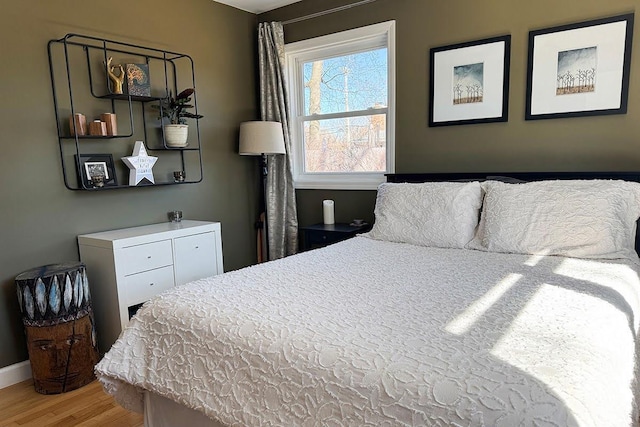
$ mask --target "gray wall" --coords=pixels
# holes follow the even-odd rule
[[[76,238],[78,234],[165,221],[167,210],[182,209],[186,219],[218,221],[222,222],[225,270],[236,269],[255,261],[254,213],[257,209],[258,167],[256,159],[237,155],[237,134],[240,121],[257,119],[255,63],[256,16],[209,0],[190,0],[186,2],[163,0],[139,0],[128,2],[14,0],[4,2],[0,19],[0,30],[2,67],[0,82],[2,129],[0,136],[0,242],[0,368],[28,358],[15,290],[14,277],[22,271],[42,265],[79,259]],[[64,187],[59,156],[46,46],[49,40],[59,38],[68,33],[79,33],[189,54],[194,58],[199,112],[205,116],[200,122],[205,180],[199,184],[93,192],[72,192]],[[110,144],[133,144],[133,140],[113,140]]]
[[[622,115],[531,121],[524,121],[527,64],[528,32],[532,30],[626,13],[634,12],[638,4],[637,0],[586,1],[582,0],[539,0],[533,1],[511,0],[480,1],[464,0],[433,1],[417,0],[378,0],[373,3],[317,18],[284,26],[286,42],[292,42],[388,20],[396,20],[397,54],[396,172],[525,171],[640,170],[640,55],[637,47],[640,43],[640,25],[636,22],[634,33],[634,50],[632,57],[628,114]],[[428,128],[428,116],[429,48],[505,34],[512,34],[509,122],[504,123]],[[347,221],[355,216],[371,218],[376,192],[358,191],[336,191],[297,190],[300,225],[321,221],[321,199],[336,198],[336,221]],[[321,2],[305,0],[295,4],[259,15],[259,21],[285,20],[353,2],[342,0],[328,0]]]

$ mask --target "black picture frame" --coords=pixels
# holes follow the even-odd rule
[[[508,113],[511,34],[438,47],[430,48],[430,70],[429,127],[502,122],[508,121]],[[476,77],[469,80],[468,74],[474,74]],[[477,77],[481,72],[482,81]],[[481,92],[476,92],[479,84]],[[467,82],[478,82],[472,84]]]
[[[634,17],[634,13],[541,29],[529,32],[526,100],[525,120],[533,120],[619,114],[626,114],[627,110]]]
[[[81,188],[87,188],[87,189],[118,186],[117,176],[115,172],[113,157],[111,154],[82,154],[78,155],[74,155],[76,161],[78,177]],[[91,178],[92,170],[103,173],[104,177],[102,187],[98,184],[95,185]]]

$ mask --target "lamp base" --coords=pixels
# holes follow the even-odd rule
[[[256,223],[257,233],[257,253],[258,263],[269,261],[268,235],[267,218],[266,220],[267,204],[267,192],[268,160],[266,154],[262,154],[260,166],[261,170],[261,182],[260,189],[261,193],[260,202],[261,213],[259,214],[259,218]]]

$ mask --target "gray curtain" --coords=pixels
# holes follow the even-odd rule
[[[284,35],[282,23],[277,22],[259,24],[258,33],[261,115],[261,119],[265,121],[274,121],[282,123],[287,155],[268,155],[268,171],[266,187],[268,251],[270,260],[297,253],[298,237],[298,228],[296,202],[292,176],[291,144],[289,126],[289,111],[286,86],[284,76]]]

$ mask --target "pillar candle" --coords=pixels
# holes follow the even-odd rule
[[[79,113],[75,113],[74,115],[70,116],[70,132],[71,136],[74,136],[76,132],[80,136],[86,135],[87,128],[86,123],[86,118],[83,114]],[[75,127],[73,126],[75,121]]]
[[[323,214],[324,224],[333,224],[335,223],[334,216],[334,201],[332,200],[323,200]]]
[[[89,123],[89,135],[98,136],[106,136],[107,132],[106,123],[99,120],[95,120],[95,121]]]
[[[105,113],[100,115],[101,121],[106,123],[106,135],[110,136],[114,136],[117,135],[117,123],[116,114],[112,113]]]

